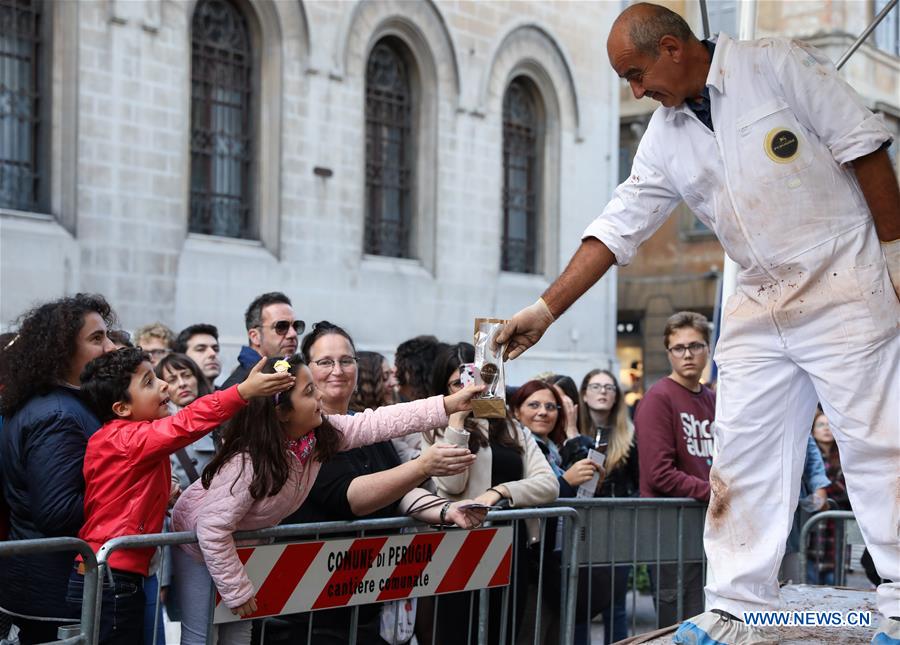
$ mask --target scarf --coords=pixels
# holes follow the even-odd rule
[[[313,452],[317,441],[314,429],[299,439],[286,441],[288,450],[294,454],[300,462],[301,466],[305,466]]]

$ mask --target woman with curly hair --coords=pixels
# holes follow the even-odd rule
[[[414,400],[429,397],[433,364],[438,353],[443,345],[436,337],[429,335],[421,335],[401,343],[397,348],[395,356],[395,363],[399,394],[402,400]]]
[[[357,356],[357,369],[358,373],[356,388],[351,397],[348,410],[355,412],[362,412],[368,409],[376,409],[385,404],[385,392],[386,386],[384,378],[384,356],[377,352],[367,351],[358,351]]]
[[[100,295],[79,294],[38,306],[20,317],[14,340],[5,347],[0,365],[0,381],[3,385],[0,413],[5,419],[0,437],[0,467],[3,496],[10,509],[9,539],[15,540],[77,535],[83,521],[84,484],[82,470],[87,440],[101,425],[79,398],[80,375],[87,362],[115,348],[107,334],[115,318],[105,299]],[[67,580],[75,557],[74,552],[6,557],[0,567],[0,610],[10,614],[19,629],[19,642],[25,644],[55,640],[58,625],[77,617],[66,605]]]

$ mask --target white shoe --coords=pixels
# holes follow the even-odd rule
[[[900,619],[893,617],[889,618],[883,617],[880,622],[878,631],[873,638],[871,642],[872,645],[900,645]]]
[[[686,620],[679,626],[673,638],[673,643],[685,645],[777,645],[778,642],[761,637],[757,631],[740,620],[723,611],[712,610]]]

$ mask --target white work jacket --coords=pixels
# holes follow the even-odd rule
[[[618,187],[603,213],[586,230],[583,237],[596,237],[608,246],[621,266],[629,263],[640,245],[651,236],[682,199],[718,237],[729,256],[743,268],[769,271],[822,244],[871,221],[871,215],[848,162],[879,149],[892,136],[881,119],[868,110],[853,89],[838,77],[833,64],[820,52],[802,42],[773,38],[739,42],[720,34],[707,78],[714,131],[710,131],[686,105],[657,108],[638,148],[630,177]]]

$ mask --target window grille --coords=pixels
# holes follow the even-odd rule
[[[192,20],[191,168],[190,231],[199,233],[242,238],[253,237],[251,198],[254,140],[254,130],[251,116],[253,55],[246,16],[229,0],[198,0]]]
[[[538,188],[540,183],[538,149],[540,130],[540,116],[535,91],[529,82],[521,77],[513,80],[507,89],[503,104],[503,173],[504,177],[502,201],[503,211],[502,270],[521,273],[537,273],[538,224]]]
[[[894,56],[900,56],[900,6],[895,6],[884,18],[880,24],[876,27],[874,35],[875,43],[878,48]],[[873,11],[872,18],[876,15],[887,5],[889,0],[874,0]]]
[[[368,60],[366,76],[366,207],[364,245],[364,253],[394,257],[411,257],[412,163],[412,99],[408,63],[397,45],[386,39],[376,44]]]
[[[40,27],[40,0],[0,0],[0,207],[29,211],[37,210],[39,182],[41,178],[38,167],[38,145],[39,129],[42,125],[39,115],[40,106],[39,79],[41,50]]]

